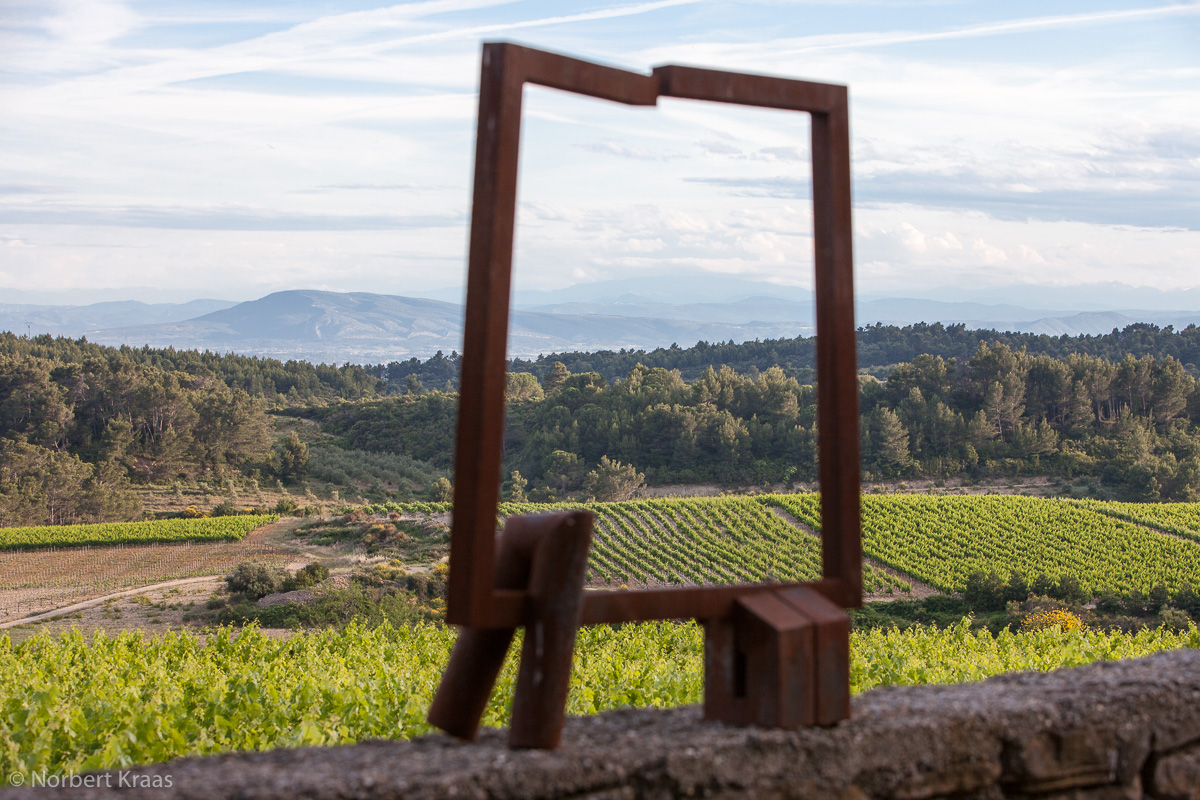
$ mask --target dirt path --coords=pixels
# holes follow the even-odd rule
[[[102,567],[112,548],[79,548],[75,551],[61,552],[4,554],[11,558],[46,559],[43,570],[66,563],[76,564],[82,572],[75,587],[60,587],[47,595],[47,586],[0,590],[0,630],[56,620],[70,616],[78,619],[81,613],[127,597],[172,591],[200,584],[211,584],[209,591],[220,583],[226,569],[219,561],[227,561],[230,570],[239,558],[243,548],[249,561],[264,553],[271,553],[276,563],[283,557],[289,570],[295,570],[313,560],[313,556],[294,544],[293,532],[302,520],[291,516],[256,529],[239,541],[219,542],[152,542],[147,545],[123,545],[115,548],[132,560],[102,573],[105,578],[125,578],[108,582],[108,587],[101,588],[88,581],[89,576],[100,576]],[[178,569],[181,558],[209,575],[186,575],[191,569]],[[203,553],[220,550],[222,558],[213,563],[203,563]],[[169,569],[155,569],[155,560],[172,565]],[[132,563],[145,569],[123,570]],[[146,552],[155,557],[142,565]],[[15,569],[22,569],[23,564],[11,565]]]
[[[928,584],[920,581],[908,574],[888,566],[864,554],[863,563],[869,565],[879,571],[893,576],[910,584],[912,593],[903,595],[905,599],[915,599],[919,600],[943,592]],[[803,533],[816,539],[821,540],[815,531],[782,508],[772,506],[771,510],[780,518]],[[865,601],[898,599],[895,593],[864,594]]]
[[[80,602],[40,614],[0,623],[0,629],[38,622],[95,607],[110,601],[121,598],[167,588],[184,585],[219,580],[221,576],[198,576],[196,577],[173,580],[127,590]]]

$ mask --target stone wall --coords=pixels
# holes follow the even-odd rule
[[[57,798],[351,798],[576,798],[594,800],[689,797],[738,798],[835,798],[839,800],[953,798],[957,800],[1111,800],[1148,797],[1157,800],[1200,800],[1200,651],[1184,650],[1132,661],[1100,663],[1072,670],[1007,675],[976,684],[877,689],[855,698],[853,720],[831,728],[790,731],[733,728],[701,721],[698,708],[623,711],[569,720],[563,747],[557,752],[509,751],[500,732],[487,731],[476,745],[464,745],[436,735],[410,742],[369,742],[349,747],[265,752],[180,760],[129,772],[92,775],[92,783],[109,783],[112,788],[18,790],[0,793],[4,800],[51,795]],[[137,790],[131,784],[170,785]]]

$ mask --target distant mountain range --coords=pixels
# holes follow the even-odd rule
[[[297,290],[277,292],[253,301],[197,300],[181,304],[122,301],[79,306],[0,304],[0,328],[22,333],[81,336],[102,344],[200,349],[315,361],[365,363],[420,358],[461,348],[463,306],[446,300],[376,294]],[[552,291],[517,292],[510,328],[509,355],[527,357],[553,352],[655,348],[675,342],[686,347],[700,340],[725,342],[811,335],[815,324],[810,291],[724,276],[706,276],[692,283],[661,277],[583,285]],[[867,296],[857,306],[858,325],[931,322],[1054,335],[1104,334],[1138,321],[1179,328],[1200,323],[1200,311],[1086,309],[1086,301],[1051,307],[1003,303]],[[1200,306],[1200,297],[1179,296]]]
[[[276,292],[258,300],[240,303],[189,319],[147,324],[61,331],[104,344],[125,344],[235,352],[281,358],[295,358],[331,362],[380,362],[430,356],[439,349],[448,353],[461,348],[463,306],[435,300],[363,293],[338,293],[309,290]],[[793,337],[811,331],[811,325],[802,322],[766,321],[743,324],[591,314],[559,314],[515,310],[511,319],[509,351],[514,356],[532,356],[553,351],[634,348],[672,343],[693,344],[700,339],[744,341],[748,339]],[[0,327],[12,327],[0,313]]]
[[[87,332],[107,328],[182,321],[234,306],[236,302],[221,300],[201,299],[183,303],[161,303],[149,304],[137,301],[113,301],[81,306],[67,306],[0,303],[0,329],[21,333],[79,336]]]

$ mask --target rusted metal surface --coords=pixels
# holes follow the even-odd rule
[[[815,685],[812,672],[814,662],[815,640],[812,620],[781,599],[777,592],[764,592],[737,599],[731,616],[710,622],[706,628],[705,659],[705,718],[734,724],[779,727],[795,727],[814,724],[815,716]]]
[[[850,687],[849,682],[850,660],[849,646],[850,620],[846,612],[823,596],[807,588],[797,588],[781,591],[777,596],[810,619],[813,623],[814,639],[813,662],[810,668],[815,679],[814,698],[814,725],[830,725],[850,717]]]
[[[833,724],[849,717],[849,618],[844,610],[813,590],[801,587],[758,592],[737,598],[729,616],[709,620],[705,629],[705,718],[734,724],[785,727]]]
[[[847,91],[844,86],[679,66],[661,66],[647,76],[507,43],[487,43],[483,50],[459,413],[447,620],[465,628],[430,717],[438,726],[467,738],[474,733],[488,695],[467,685],[474,681],[492,685],[501,641],[506,649],[516,626],[528,627],[521,676],[530,675],[517,693],[521,716],[516,746],[549,747],[556,741],[576,625],[692,617],[706,622],[709,676],[728,689],[728,701],[714,698],[712,710],[727,706],[727,718],[774,725],[827,724],[848,715],[848,619],[841,609],[862,605],[859,487],[858,395],[854,321]],[[527,82],[635,106],[656,106],[658,96],[794,110],[810,114],[813,187],[818,419],[823,556],[823,579],[808,584],[700,587],[633,592],[595,592],[580,600],[574,576],[515,576],[509,561],[520,550],[523,564],[537,574],[536,555],[503,543],[497,557],[495,539],[503,449],[506,353],[523,87]],[[530,625],[537,627],[554,644],[534,654],[528,653]],[[571,546],[564,528],[551,536],[574,555],[554,556],[564,566],[587,547]],[[548,617],[550,605],[563,611]]]
[[[513,746],[554,748],[557,744],[565,701],[592,528],[591,512],[570,512],[509,518],[497,545],[496,587],[520,601],[523,612],[520,622],[526,626],[512,727]],[[504,628],[462,627],[426,719],[432,724],[459,738],[473,740],[515,633],[516,625]],[[559,708],[557,722],[552,710]]]
[[[580,620],[582,593],[593,521],[589,511],[555,515],[547,519],[545,534],[540,537],[532,557],[532,572],[529,584],[529,617],[526,624],[509,734],[509,744],[514,747],[552,749],[558,746],[564,721],[575,639]]]
[[[428,721],[448,733],[467,740],[474,740],[493,687],[501,669],[515,632],[516,624],[508,627],[487,629],[467,627],[460,630],[449,661],[428,713]],[[508,522],[497,543],[495,585],[497,589],[514,591],[524,606],[532,565],[532,555],[537,539],[544,531],[524,518],[514,518]]]

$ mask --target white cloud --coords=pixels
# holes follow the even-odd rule
[[[127,5],[116,0],[61,0],[53,6],[53,13],[42,21],[43,28],[52,36],[62,42],[74,45],[105,43],[128,33],[138,26],[139,18]]]
[[[919,291],[945,285],[980,287],[1016,284],[1059,286],[1077,283],[1116,282],[1168,290],[1196,286],[1195,264],[1200,263],[1200,232],[1074,222],[1001,221],[979,213],[937,210],[897,205],[857,210],[856,257],[860,291]]]
[[[82,0],[49,7],[27,5],[3,37],[0,221],[6,285],[19,281],[91,286],[184,282],[199,271],[235,286],[329,285],[349,288],[461,281],[470,191],[479,39],[523,36],[532,44],[645,71],[652,63],[688,63],[841,82],[850,85],[859,273],[865,284],[905,287],[953,282],[1112,280],[1179,286],[1200,283],[1200,144],[1200,4],[1150,6],[1056,15],[978,7],[954,12],[912,4],[901,18],[884,4],[877,13],[833,4],[666,2],[567,3],[540,7],[511,0],[431,0],[330,15],[302,4],[217,10],[185,1],[160,11]],[[657,108],[629,108],[539,88],[527,90],[517,238],[520,280],[556,285],[572,280],[695,268],[804,282],[811,261],[808,126],[806,116],[664,98]],[[228,34],[216,44],[158,44],[158,31],[201,21]],[[395,230],[339,231],[338,225],[389,226]],[[426,230],[405,222],[432,219]]]

